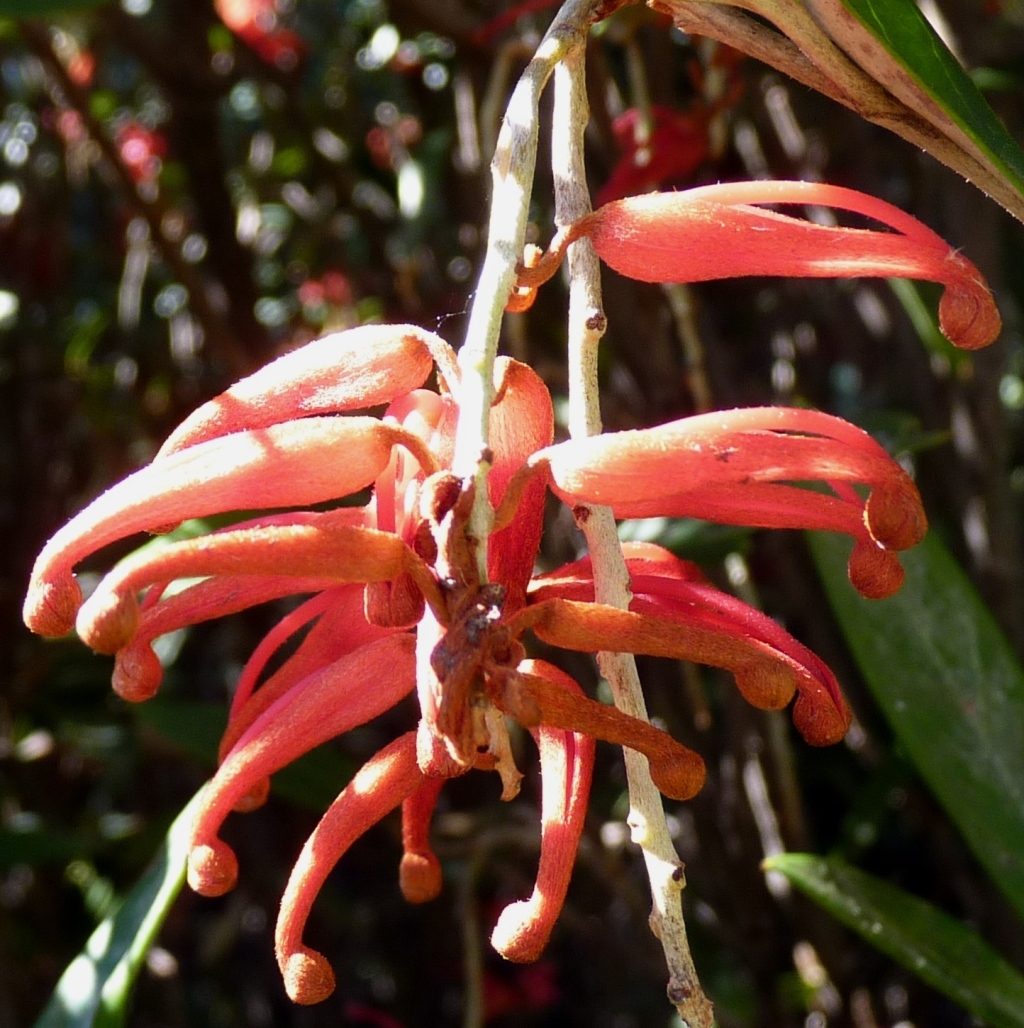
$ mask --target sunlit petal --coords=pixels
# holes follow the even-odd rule
[[[915,546],[925,534],[926,521],[918,492],[908,475],[871,437],[848,423],[820,412],[791,408],[750,408],[691,417],[649,429],[614,433],[558,444],[534,456],[534,463],[548,463],[554,491],[566,502],[608,504],[618,517],[685,516],[769,528],[810,528],[846,532],[859,542],[851,566],[851,579],[864,594],[886,596],[901,585],[902,575],[896,557],[886,552]],[[834,487],[832,494],[794,486],[795,482],[820,482]],[[852,484],[872,490],[867,502],[862,500]]]
[[[434,366],[425,338],[431,337],[435,346],[447,345],[431,333],[412,325],[369,325],[322,337],[276,359],[195,410],[168,438],[157,455],[162,457],[189,446],[231,433],[262,428],[301,417],[365,408],[385,403],[423,384]]]
[[[224,531],[167,545],[158,549],[146,549],[119,563],[104,579],[78,612],[76,627],[81,638],[99,652],[114,653],[129,643],[137,631],[140,616],[136,592],[154,583],[184,578],[220,575],[289,573],[304,578],[329,570],[336,583],[378,581],[395,578],[407,567],[412,556],[406,545],[395,535],[349,524],[347,518],[337,519],[329,512],[299,524]]]
[[[326,957],[302,944],[302,935],[313,903],[327,876],[354,841],[385,816],[422,784],[424,778],[417,767],[415,733],[409,732],[387,746],[367,762],[325,813],[297,859],[284,892],[275,932],[275,951],[289,997],[296,1003],[313,1004],[326,999],[335,988],[334,974]]]
[[[1001,329],[1000,316],[986,284],[977,268],[927,227],[891,205],[854,191],[820,183],[768,181],[714,185],[677,192],[649,194],[615,201],[584,217],[567,232],[568,240],[588,236],[603,261],[626,276],[650,282],[693,282],[752,275],[823,277],[901,277],[929,280],[946,286],[939,309],[941,329],[954,344],[970,350],[991,344]],[[823,225],[751,206],[755,204],[817,205],[852,211],[879,221],[897,231],[888,232]]]
[[[541,847],[536,883],[530,897],[509,905],[503,910],[491,935],[491,945],[506,959],[517,962],[529,962],[537,959],[545,947],[564,903],[585,819],[593,769],[595,743],[593,737],[582,733],[562,730],[543,724],[532,731],[540,751],[542,784]],[[519,668],[524,674],[539,676],[570,693],[583,694],[572,678],[551,664],[541,661],[524,661]]]
[[[209,783],[192,830],[188,873],[190,886],[204,895],[219,895],[232,888],[237,877],[237,862],[231,849],[218,838],[219,827],[238,801],[249,792],[253,785],[316,746],[384,712],[412,690],[414,683],[413,639],[406,635],[396,635],[374,642],[338,660],[281,697],[262,714],[241,737]]]
[[[23,612],[26,624],[41,635],[61,635],[70,630],[82,596],[72,574],[73,566],[91,552],[138,532],[158,530],[188,518],[203,517],[227,511],[309,505],[344,496],[370,485],[388,461],[394,444],[410,444],[410,438],[399,429],[365,417],[323,417],[285,423],[256,431],[236,433],[193,446],[139,469],[96,499],[53,537],[37,558]],[[335,459],[339,451],[346,454],[346,460]]]

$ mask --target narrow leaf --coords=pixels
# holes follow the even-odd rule
[[[165,840],[150,866],[114,912],[98,925],[80,953],[67,968],[34,1028],[120,1028],[125,1022],[130,991],[148,950],[168,913],[184,882],[190,830],[200,794],[198,792],[170,826]]]
[[[796,887],[861,936],[993,1028],[1022,1028],[1024,1024],[1024,979],[968,927],[932,905],[836,859],[823,859],[807,854],[782,854],[768,858],[763,865],[765,870],[781,873]]]
[[[1008,183],[1019,194],[1024,193],[1024,152],[999,120],[972,79],[934,31],[913,0],[808,0],[808,6],[833,38],[864,70],[912,111],[922,116],[966,153]],[[1021,218],[1021,205],[1015,203],[1010,212]],[[1008,198],[996,196],[1005,205]]]
[[[917,769],[961,831],[969,847],[1020,914],[1024,914],[1024,672],[997,625],[956,562],[933,533],[920,546],[901,555],[907,578],[902,591],[883,601],[867,601],[858,596],[846,578],[847,545],[835,537],[819,534],[810,535],[812,550],[836,616],[872,692]]]

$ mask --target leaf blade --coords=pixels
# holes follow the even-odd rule
[[[114,912],[98,925],[79,954],[67,967],[44,1010],[35,1024],[35,1028],[120,1028],[125,1022],[130,992],[146,954],[184,883],[191,825],[201,796],[201,789],[173,821],[161,846],[149,867]]]
[[[1006,129],[967,72],[954,57],[913,0],[810,0],[811,9],[833,38],[858,64],[911,110],[921,114],[947,136],[1009,183],[1018,194],[1024,194],[1024,152]]]
[[[884,601],[865,601],[857,595],[848,581],[845,568],[847,546],[834,536],[811,533],[811,548],[833,610],[872,692],[917,769],[962,832],[965,841],[1020,915],[1024,915],[1024,670],[964,573],[933,532],[920,546],[901,555],[907,574],[903,590]]]
[[[786,853],[766,859],[763,869],[782,874],[797,888],[831,913],[834,917],[994,1028],[1024,1028],[1024,979],[975,933],[958,921],[932,905],[892,885],[833,858],[825,859],[808,854]]]

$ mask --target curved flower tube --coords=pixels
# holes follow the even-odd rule
[[[421,386],[433,369],[432,353],[442,353],[446,345],[439,337],[415,326],[369,325],[323,337],[278,358],[195,410],[167,439],[157,454],[162,457],[197,443],[239,431],[253,430],[303,417],[361,409],[384,404]]]
[[[972,351],[992,343],[1001,329],[1001,319],[990,292],[978,269],[922,223],[889,204],[856,191],[821,183],[793,181],[759,181],[710,185],[677,192],[655,193],[613,201],[558,231],[546,255],[520,271],[517,310],[529,302],[530,292],[553,275],[570,243],[588,237],[602,260],[625,276],[648,282],[695,282],[754,275],[837,278],[858,277],[899,277],[932,281],[945,286],[939,309],[940,328],[953,344]],[[758,207],[763,204],[808,205],[854,212],[889,227],[891,232],[823,225]]]
[[[131,702],[140,702],[152,698],[158,690],[163,674],[162,666],[152,647],[153,641],[158,637],[189,626],[242,611],[250,607],[297,594],[318,593],[333,586],[335,580],[319,576],[306,578],[282,575],[263,576],[221,576],[205,579],[165,598],[163,585],[155,585],[148,590],[141,604],[137,629],[134,638],[116,653],[112,684],[119,696]]]
[[[430,822],[445,779],[424,777],[422,783],[402,802],[402,837],[403,853],[399,870],[399,884],[404,897],[410,903],[424,903],[437,897],[442,889],[442,871],[439,861],[430,844]]]
[[[459,413],[454,357],[436,337],[405,325],[355,330],[294,352],[224,393],[186,421],[152,462],[92,502],[46,545],[33,570],[24,617],[33,630],[59,635],[75,624],[92,647],[115,654],[115,686],[126,699],[146,699],[156,691],[162,673],[151,643],[160,634],[285,596],[308,596],[274,627],[243,669],[220,750],[220,761],[193,826],[188,880],[203,894],[217,895],[234,885],[238,863],[218,832],[230,811],[254,809],[266,795],[270,775],[309,749],[382,713],[415,690],[421,711],[418,726],[372,758],[338,797],[308,842],[284,893],[276,949],[289,994],[299,1003],[317,1002],[334,988],[329,962],[302,944],[303,926],[325,876],[357,837],[397,805],[403,808],[402,890],[413,903],[430,899],[441,890],[441,866],[430,845],[430,823],[444,780],[473,770],[498,772],[506,799],[516,795],[520,778],[509,743],[505,716],[519,720],[538,740],[542,777],[541,852],[535,889],[501,914],[492,942],[510,960],[534,960],[549,937],[563,901],[584,817],[596,739],[628,747],[647,756],[655,782],[668,796],[686,800],[699,790],[706,774],[702,759],[663,731],[589,698],[554,665],[527,659],[529,635],[565,649],[629,651],[700,661],[729,671],[750,703],[777,710],[796,696],[793,720],[810,743],[835,742],[848,727],[850,714],[829,668],[770,619],[708,585],[696,569],[652,544],[624,547],[635,596],[628,612],[596,603],[588,560],[534,576],[548,485],[565,503],[609,503],[620,516],[689,515],[763,527],[814,527],[846,532],[856,541],[850,577],[866,595],[886,595],[899,585],[898,551],[919,541],[926,526],[918,495],[907,474],[859,429],[818,412],[763,408],[688,418],[657,428],[553,445],[554,417],[548,389],[531,368],[503,357],[496,365],[488,490],[498,526],[488,549],[488,580],[480,580],[468,521],[473,492],[449,471]],[[273,511],[201,537],[146,548],[116,565],[84,604],[72,573],[76,563],[114,541],[196,517],[252,509]],[[371,486],[368,503],[312,512],[311,504],[336,504]],[[300,633],[305,634],[272,674],[265,674],[269,659]],[[389,404],[381,418],[345,413],[381,401]],[[434,363],[441,391],[419,388]],[[199,577],[176,593],[172,582]]]
[[[326,957],[302,944],[302,935],[313,901],[333,867],[352,843],[396,807],[422,783],[424,777],[417,766],[415,733],[409,732],[397,739],[367,762],[329,808],[304,846],[294,866],[285,889],[275,932],[275,951],[287,993],[294,1002],[305,1005],[314,1004],[327,998],[335,989],[335,973]]]
[[[539,728],[531,730],[540,752],[542,782],[541,853],[535,886],[529,898],[509,905],[502,912],[491,934],[492,947],[507,959],[516,962],[531,962],[537,959],[545,947],[563,905],[585,820],[594,763],[594,739],[579,731],[563,731],[543,722]],[[573,694],[582,695],[582,690],[570,676],[545,661],[526,661],[518,668],[523,674],[541,678]]]
[[[34,565],[23,613],[26,625],[41,635],[58,636],[70,631],[82,596],[71,570],[87,554],[140,531],[155,531],[182,520],[243,509],[309,505],[350,494],[370,485],[390,460],[392,448],[398,443],[411,445],[429,463],[416,437],[372,418],[315,417],[290,421],[259,430],[238,432],[201,443],[153,462],[104,493],[48,541]],[[344,463],[330,459],[339,449],[350,456]]]
[[[237,874],[237,863],[230,849],[216,837],[219,826],[238,800],[247,795],[253,784],[323,742],[369,720],[393,706],[411,690],[414,677],[413,640],[407,635],[396,635],[368,644],[302,681],[260,715],[235,744],[208,785],[203,804],[193,825],[188,870],[190,886],[204,895],[217,896],[233,887]],[[381,681],[380,667],[389,666],[393,672]]]
[[[923,538],[927,526],[916,485],[868,434],[837,418],[816,411],[791,408],[752,408],[694,416],[650,429],[612,433],[554,446],[536,454],[530,462],[549,471],[553,490],[567,503],[594,503],[610,505],[617,517],[684,516],[759,527],[816,529],[845,532],[857,541],[849,566],[851,581],[862,594],[876,599],[889,595],[901,586],[904,572],[893,552],[912,547]],[[794,482],[825,483],[833,489],[833,495],[794,486]],[[871,489],[866,501],[852,486]]]

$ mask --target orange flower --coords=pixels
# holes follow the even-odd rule
[[[529,266],[523,269],[509,309],[523,310],[532,302],[533,290],[553,275],[570,243],[588,237],[602,260],[622,275],[647,282],[696,282],[755,275],[837,278],[868,277],[899,277],[934,281],[945,286],[939,309],[940,328],[956,346],[973,350],[990,344],[1001,330],[1000,316],[985,281],[974,265],[918,220],[883,201],[849,189],[814,182],[758,181],[703,186],[679,192],[648,194],[610,202],[559,231],[544,257],[532,252]],[[894,231],[849,228],[803,220],[756,206],[765,204],[817,206],[852,212],[890,227]]]
[[[443,781],[473,769],[498,771],[506,799],[519,789],[504,719],[512,717],[535,734],[541,759],[542,847],[533,895],[504,909],[491,940],[511,961],[537,958],[562,906],[583,824],[597,739],[645,753],[656,785],[670,798],[690,799],[705,780],[703,761],[664,732],[586,697],[570,677],[550,663],[526,658],[527,632],[550,645],[578,651],[628,651],[697,661],[728,670],[749,702],[777,710],[795,697],[795,725],[813,745],[836,742],[849,725],[849,712],[830,669],[773,621],[706,583],[696,568],[653,544],[624,545],[634,595],[629,611],[596,603],[589,559],[535,577],[547,486],[568,504],[607,503],[621,516],[693,516],[765,527],[823,528],[846,532],[856,540],[850,578],[867,595],[887,595],[900,585],[896,551],[916,544],[926,529],[918,493],[906,473],[864,432],[824,413],[768,408],[722,412],[648,429],[553,445],[553,410],[547,389],[530,367],[501,357],[490,421],[491,469],[488,487],[498,526],[488,547],[488,581],[480,581],[467,522],[473,494],[450,470],[458,414],[458,375],[452,353],[440,338],[409,325],[360,328],[314,342],[277,360],[199,409],[178,428],[151,463],[101,495],[54,536],[37,559],[23,613],[30,628],[48,636],[76,630],[94,649],[116,655],[114,687],[126,700],[145,700],[157,690],[162,672],[151,643],[160,634],[287,595],[312,594],[267,636],[241,674],[214,775],[192,829],[189,881],[201,894],[220,895],[235,884],[238,862],[217,833],[231,810],[258,807],[274,772],[315,746],[373,718],[416,690],[421,722],[375,755],[340,793],[306,844],[285,887],[275,945],[288,994],[299,1003],[317,1003],[335,988],[331,965],[302,939],[308,912],[327,874],[358,836],[400,804],[403,812],[402,891],[413,903],[433,898],[441,888],[441,869],[428,841],[431,815]],[[279,510],[197,538],[146,548],[118,563],[84,603],[72,570],[90,552],[141,531],[162,531],[185,518],[275,507]],[[258,686],[268,660],[286,638],[311,625],[293,654]],[[370,487],[373,495],[363,506],[329,506]],[[349,412],[387,403],[379,419]],[[179,578],[198,580],[167,596],[168,585]],[[419,388],[436,369],[438,391]],[[827,493],[795,483],[823,483]]]

